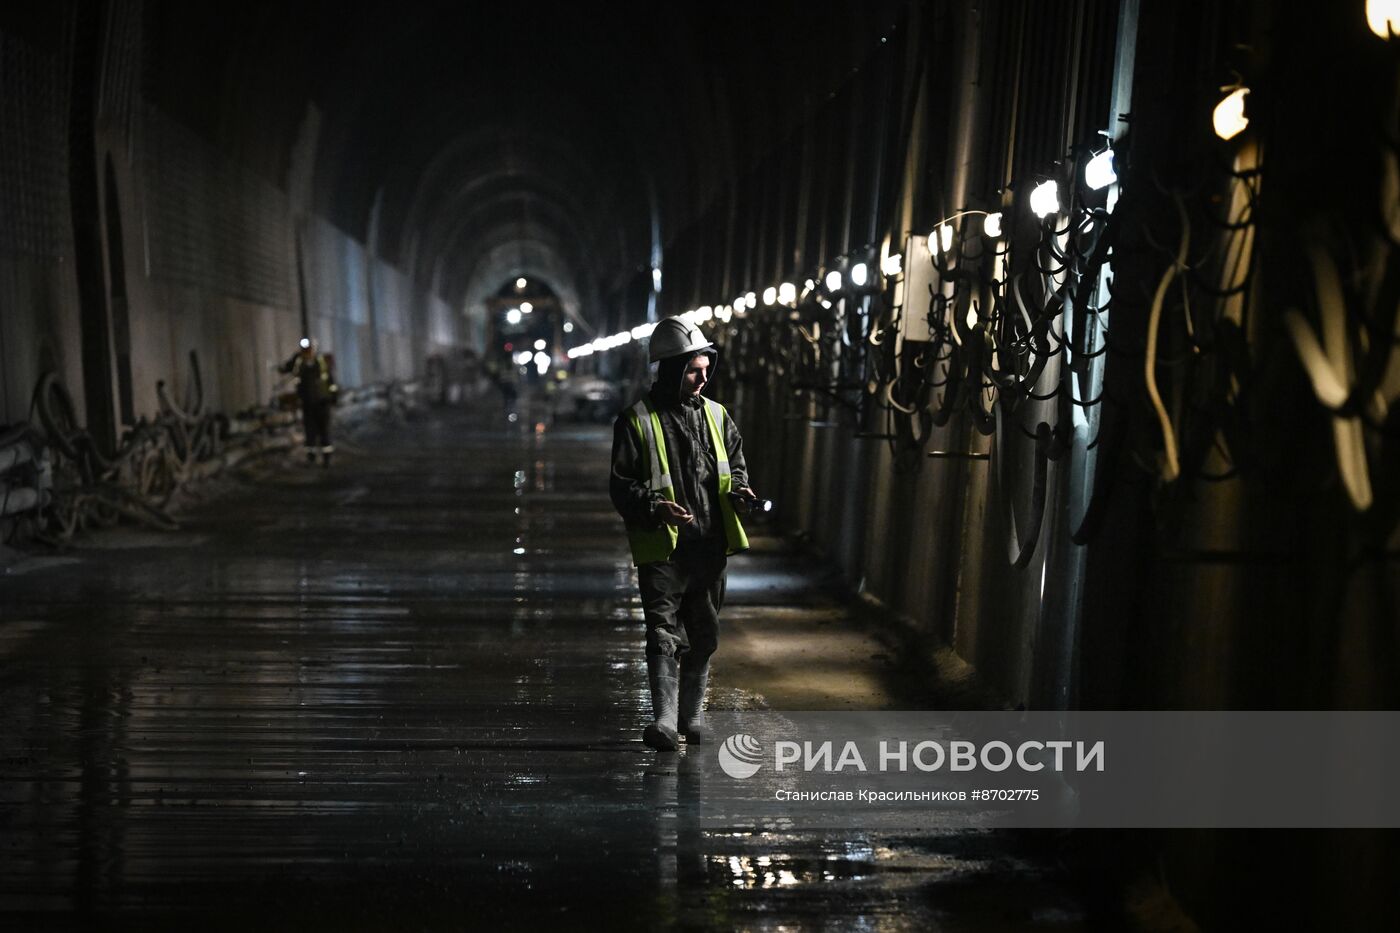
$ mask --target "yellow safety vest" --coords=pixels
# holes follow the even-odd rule
[[[675,499],[663,432],[659,416],[646,397],[634,404],[628,413],[631,424],[639,439],[647,462],[649,488],[671,502]],[[749,541],[728,496],[733,487],[727,450],[721,426],[726,415],[723,405],[704,398],[704,410],[715,452],[719,477],[720,509],[726,540],[726,554],[732,554],[749,548]],[[664,522],[659,529],[646,529],[628,526],[628,534],[634,563],[639,566],[668,559],[675,549],[678,541],[678,528]]]

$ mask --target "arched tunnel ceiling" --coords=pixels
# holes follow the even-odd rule
[[[530,243],[531,267],[548,273],[588,319],[640,276],[649,278],[655,228],[663,245],[679,236],[732,181],[777,145],[847,78],[903,13],[903,1],[855,2],[764,0],[742,4],[597,3],[593,4],[467,4],[446,0],[196,4],[146,0],[147,41],[157,63],[147,74],[151,97],[284,184],[308,104],[322,115],[314,156],[314,209],[359,239],[367,237],[376,210],[374,251],[421,280],[434,280],[450,302],[492,292],[499,284],[477,280],[512,266],[502,245]]]

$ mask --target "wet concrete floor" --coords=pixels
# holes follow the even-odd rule
[[[0,577],[0,925],[7,929],[341,929],[658,928],[788,930],[1075,930],[1085,925],[1083,908],[1045,847],[1023,836],[925,827],[905,833],[772,831],[700,824],[690,810],[704,791],[687,761],[703,749],[659,756],[639,742],[648,710],[641,616],[620,524],[606,499],[608,428],[437,412],[359,433],[329,471],[279,459],[214,482],[183,512],[184,530],[170,535],[123,528],[95,535],[69,554],[29,551]],[[820,571],[773,537],[757,537],[755,553],[734,560],[711,701],[713,708],[836,709],[917,708],[934,688],[895,669],[891,649],[851,617]]]

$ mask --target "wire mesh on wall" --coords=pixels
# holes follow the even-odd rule
[[[292,228],[286,194],[149,105],[143,113],[145,149],[141,163],[147,197],[150,275],[264,305],[290,307],[293,278]]]
[[[0,253],[56,258],[66,253],[69,226],[68,153],[65,118],[68,111],[68,77],[61,57],[34,49],[23,41],[0,34],[0,218]]]

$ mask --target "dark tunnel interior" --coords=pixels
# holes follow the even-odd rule
[[[756,0],[746,3],[466,3],[447,0],[53,0],[0,4],[0,916],[7,929],[429,929],[1062,930],[1373,929],[1394,921],[1400,813],[1383,787],[1400,747],[1400,4],[1391,0]],[[1122,811],[1097,811],[1093,775],[1058,780],[1039,809],[839,807],[844,798],[786,798],[779,734],[796,729],[953,729],[955,713],[1110,731],[1108,782],[1134,742],[1192,750],[1146,776]],[[746,810],[739,788],[808,804]],[[812,792],[857,786],[829,766]]]

